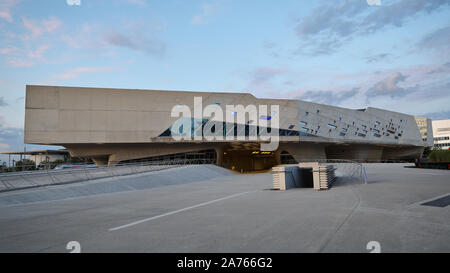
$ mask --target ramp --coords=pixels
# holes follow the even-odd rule
[[[71,198],[76,198],[102,194],[114,193],[149,189],[159,187],[199,182],[210,180],[220,176],[237,175],[230,171],[214,165],[189,165],[181,167],[125,176],[105,178],[62,185],[52,185],[43,187],[0,193],[0,206],[6,206],[48,201],[61,200]]]

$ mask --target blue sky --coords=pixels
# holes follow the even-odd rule
[[[0,0],[0,151],[23,150],[24,97],[26,84],[177,90],[249,92],[258,97],[279,98],[294,98],[352,108],[376,107],[439,119],[450,118],[450,0],[380,0],[381,5],[369,5],[366,0],[338,1],[274,0],[203,0],[81,0],[81,5],[68,5],[67,0]]]

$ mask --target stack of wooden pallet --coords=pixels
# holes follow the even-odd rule
[[[306,179],[304,176],[300,175],[299,168],[301,169],[302,173],[307,172],[312,172],[312,180],[314,189],[319,190],[325,190],[330,188],[336,179],[335,172],[336,168],[333,167],[333,165],[321,165],[317,162],[309,162],[305,163],[300,163],[298,166],[294,165],[276,166],[272,168],[273,178],[273,188],[279,190],[287,190],[291,188],[300,187],[305,184],[307,184],[307,181],[301,181]]]
[[[294,166],[290,165],[286,165],[284,166],[277,166],[272,168],[273,178],[273,183],[274,189],[283,190],[287,190],[291,188],[295,188],[300,186],[300,182],[299,171],[298,166],[294,165]]]
[[[335,181],[336,180],[335,171],[337,169],[332,166],[334,165],[325,165],[323,166],[319,166],[312,171],[316,173],[318,173],[319,179],[319,184],[318,189],[321,190],[325,190],[330,188]]]
[[[321,165],[317,162],[307,162],[303,163],[299,163],[299,167],[303,169],[310,169],[313,173],[313,181],[314,189],[318,190],[322,190],[329,189],[336,179],[335,173],[336,167],[335,169],[333,165]]]
[[[286,190],[285,177],[285,168],[282,166],[277,166],[272,168],[273,178],[273,188],[277,190]]]

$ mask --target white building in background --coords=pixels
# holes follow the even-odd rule
[[[1,153],[9,156],[8,162],[6,162],[8,167],[15,166],[15,162],[17,162],[17,156],[19,156],[19,160],[28,159],[34,161],[37,168],[41,164],[52,162],[59,160],[65,161],[70,158],[69,152],[63,148],[59,150],[43,150],[27,151],[9,152],[5,152]]]
[[[433,132],[434,140],[434,147],[437,147],[443,149],[443,150],[450,149],[450,119],[446,119],[448,120],[433,120],[432,123]]]

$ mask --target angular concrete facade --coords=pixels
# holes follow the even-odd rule
[[[355,110],[296,100],[266,99],[259,99],[250,94],[244,93],[195,92],[173,91],[110,89],[48,86],[26,86],[25,143],[59,145],[66,147],[73,156],[90,156],[99,164],[112,164],[125,161],[182,153],[210,150],[215,150],[217,164],[230,168],[247,170],[267,168],[282,161],[283,155],[289,155],[295,161],[326,158],[341,159],[372,160],[412,158],[421,154],[425,146],[432,146],[432,142],[423,140],[415,118],[409,115],[373,108]],[[211,142],[202,140],[190,140],[176,141],[166,133],[179,118],[170,117],[173,106],[184,105],[194,109],[194,97],[202,97],[202,104],[223,107],[223,112],[228,116],[224,105],[279,105],[279,113],[280,141],[278,149],[269,153],[258,153],[261,141],[245,140],[224,140]],[[432,135],[431,120],[425,120],[427,124]],[[250,120],[245,120],[248,127]]]

